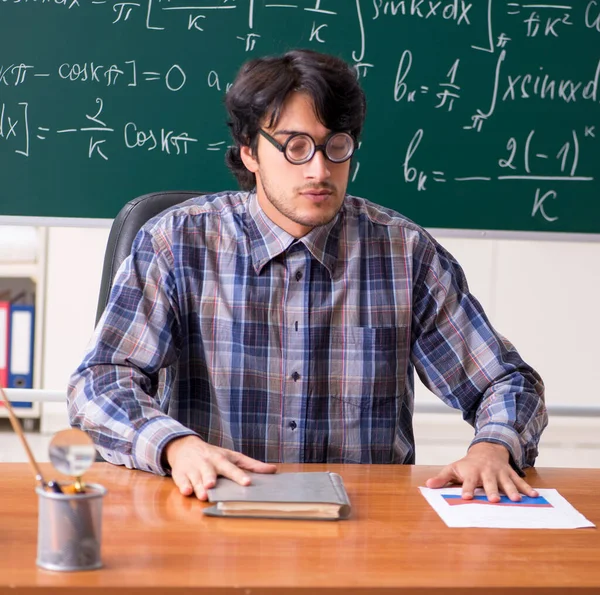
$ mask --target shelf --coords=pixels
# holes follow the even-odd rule
[[[13,407],[13,411],[18,418],[24,419],[29,418],[36,419],[40,417],[40,404],[37,402],[33,402],[31,407]],[[0,407],[0,419],[8,417],[8,412],[3,403]]]
[[[34,280],[39,276],[39,263],[0,263],[0,278],[30,278]]]
[[[16,234],[15,243],[11,244],[10,239],[11,228],[7,226],[3,228],[4,233],[0,253],[0,295],[7,294],[8,299],[19,294],[25,294],[34,297],[35,315],[35,338],[33,346],[33,389],[41,388],[43,364],[42,359],[42,345],[44,333],[45,268],[46,264],[47,240],[47,229],[43,227],[31,228],[32,232],[26,238],[28,242],[27,247],[20,238],[21,234]],[[33,401],[30,407],[14,407],[15,414],[20,418],[31,428],[33,423],[40,418],[42,411],[41,403]],[[0,423],[8,415],[5,407],[0,407]],[[29,398],[12,399],[12,400],[30,402]],[[9,257],[15,257],[16,261],[10,261]],[[29,248],[35,244],[35,250]]]

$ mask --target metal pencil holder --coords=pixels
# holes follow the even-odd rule
[[[102,567],[101,554],[102,522],[102,504],[106,489],[98,484],[86,484],[84,493],[57,493],[45,490],[41,487],[36,488],[39,508],[38,521],[37,565],[45,569],[56,571],[76,571],[96,569]]]

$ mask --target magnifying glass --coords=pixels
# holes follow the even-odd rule
[[[75,481],[73,486],[76,493],[84,491],[84,485],[81,479],[83,475],[95,461],[96,451],[92,440],[86,433],[78,429],[71,429],[61,431],[55,434],[51,440],[49,446],[49,458],[55,469],[63,475],[74,477]]]

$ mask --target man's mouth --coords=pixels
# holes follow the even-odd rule
[[[328,189],[308,189],[301,192],[301,195],[310,200],[318,202],[324,201],[328,198],[333,194],[332,190]]]

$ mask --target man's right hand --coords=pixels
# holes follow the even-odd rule
[[[208,444],[196,436],[185,436],[173,440],[166,445],[164,455],[170,467],[173,479],[182,494],[188,496],[194,493],[199,500],[207,500],[207,489],[214,487],[218,475],[224,476],[242,485],[249,485],[251,480],[244,470],[260,473],[275,473],[276,465],[261,462],[239,453]]]

